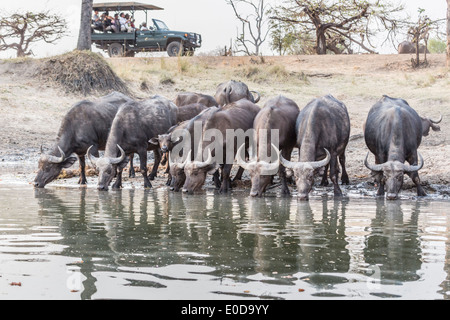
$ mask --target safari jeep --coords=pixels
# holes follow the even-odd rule
[[[201,47],[202,39],[200,34],[189,32],[174,31],[170,30],[163,21],[156,19],[151,19],[151,24],[147,20],[148,30],[143,31],[138,29],[132,32],[106,32],[94,30],[91,35],[91,42],[98,48],[107,52],[110,57],[118,57],[122,56],[129,57],[134,57],[137,52],[158,52],[167,51],[169,56],[188,55],[193,55],[196,48]],[[115,12],[130,11],[134,16],[134,11],[139,10],[144,10],[147,17],[147,10],[162,10],[164,9],[151,5],[142,4],[134,2],[125,2],[121,3],[117,2],[116,3],[94,4],[94,10]]]

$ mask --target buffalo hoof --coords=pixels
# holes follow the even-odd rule
[[[341,180],[341,181],[343,185],[349,185],[350,183],[348,176],[347,177],[343,177]]]
[[[144,186],[145,189],[151,189],[152,188],[152,184],[150,183],[145,183]]]
[[[325,187],[329,185],[329,182],[327,178],[326,180],[322,180],[320,184],[320,186],[321,186]]]
[[[230,190],[230,188],[221,187],[218,192],[220,194],[225,194],[229,192]]]

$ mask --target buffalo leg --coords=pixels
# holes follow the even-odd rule
[[[324,169],[324,174],[323,172],[322,180],[320,186],[327,186],[329,185],[328,178],[328,173],[329,165],[326,165]]]
[[[221,181],[220,174],[219,170],[216,170],[213,175],[213,181],[216,189],[220,189],[221,187],[221,183],[222,185]]]
[[[421,185],[419,176],[418,171],[412,171],[414,172],[409,172],[407,173],[412,180],[415,184],[417,188],[417,192],[418,196],[427,196],[426,192],[425,191]],[[418,161],[417,160],[417,155],[415,155],[410,161],[408,158],[408,162],[412,165],[417,165]]]
[[[279,169],[279,173],[282,186],[281,191],[282,194],[286,195],[290,195],[290,193],[287,182],[286,172],[286,168],[282,165],[280,165]],[[291,157],[292,149],[283,149],[281,153],[282,153],[283,158],[284,158],[290,161]]]
[[[166,172],[168,176],[168,179],[166,183],[166,186],[170,186],[171,185],[172,177],[170,173],[170,165],[168,162]]]
[[[236,175],[233,180],[233,182],[235,181],[242,180],[242,177],[244,170],[242,167],[239,167]]]
[[[338,165],[338,160],[336,155],[334,153],[331,157],[330,164],[329,162],[330,168],[330,178],[334,186],[334,195],[340,197],[338,196],[342,196],[342,192],[339,187],[338,178],[338,172],[339,174]]]
[[[415,172],[407,173],[415,184],[417,188],[417,195],[420,196],[427,196],[427,195],[425,191],[421,185],[419,175],[417,171],[413,171]]]
[[[129,173],[129,177],[131,178],[135,178],[135,172],[133,162],[134,158],[134,154],[132,154],[134,153],[130,154],[130,160]]]
[[[154,180],[157,175],[158,168],[161,161],[161,153],[160,149],[155,149],[157,150],[153,150],[154,154],[154,164],[151,172],[149,176],[150,181],[151,180]]]
[[[347,173],[345,164],[346,160],[345,153],[341,153],[343,154],[339,156],[339,162],[341,166],[342,170],[342,174],[341,179],[342,183],[346,185],[349,185],[350,182],[349,181],[348,173]]]
[[[121,189],[122,185],[122,177],[123,167],[119,167],[121,168],[117,168],[117,172],[116,179],[115,183],[112,185],[112,189]]]
[[[147,168],[147,150],[143,150],[138,153],[139,154],[140,162],[140,170],[142,175],[144,179],[144,188],[152,188],[149,178],[147,174],[148,169]],[[156,162],[156,158],[155,156],[155,160]]]
[[[78,155],[80,170],[80,180],[79,178],[78,184],[82,185],[86,185],[87,183],[86,175],[85,170],[86,163],[85,162],[85,156],[83,155],[79,156]]]
[[[383,172],[379,172],[375,173],[375,180],[379,185],[377,196],[384,196],[385,192],[385,185],[383,177]],[[376,164],[385,163],[386,161],[386,159],[379,157],[375,156],[375,162]]]
[[[231,184],[230,175],[232,167],[232,165],[228,164],[227,164],[223,166],[222,171],[222,177],[223,179],[222,184],[220,188],[219,193],[226,193],[230,190]]]
[[[242,167],[239,167],[236,175],[233,179],[232,181],[234,182],[235,181],[242,180],[242,177],[244,170]],[[248,148],[248,143],[246,143],[245,156],[245,157],[249,157]]]

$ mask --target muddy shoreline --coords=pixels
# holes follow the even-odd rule
[[[5,186],[12,185],[21,185],[27,188],[34,188],[33,183],[37,170],[38,157],[26,158],[20,154],[16,156],[6,157],[10,160],[1,159],[0,166],[0,184]],[[428,197],[417,197],[416,188],[410,178],[405,175],[402,189],[399,195],[399,200],[450,200],[450,184],[443,184],[422,180],[422,185],[427,193]],[[79,176],[78,161],[71,168],[62,170],[59,178],[44,187],[48,189],[61,188],[86,188],[90,190],[96,190],[98,176],[94,168],[87,164],[87,177],[88,183],[85,187],[78,184]],[[342,200],[354,198],[376,198],[377,188],[367,169],[358,177],[350,175],[350,185],[340,185],[343,195]],[[143,189],[143,179],[139,172],[139,167],[135,166],[136,174],[135,178],[128,177],[128,167],[123,171],[123,189]],[[316,177],[314,188],[310,195],[310,199],[320,199],[324,197],[330,199],[334,198],[332,184],[326,187],[320,186],[321,177]],[[231,193],[219,196],[233,196],[233,193],[250,194],[251,183],[248,174],[244,172],[242,181],[234,181]],[[164,166],[160,166],[157,177],[152,181],[152,190],[156,190],[169,187],[166,186],[167,177]],[[273,184],[269,186],[263,197],[285,197],[281,193],[281,184],[277,175]],[[219,195],[214,187],[211,176],[209,176],[203,188],[199,193],[212,192]],[[291,193],[290,197],[296,198],[296,187],[293,183],[288,186]],[[151,170],[153,163],[150,159],[147,168]],[[114,190],[110,188],[109,192],[120,192],[120,190]],[[139,161],[135,157],[135,164]],[[237,172],[233,169],[233,175]]]

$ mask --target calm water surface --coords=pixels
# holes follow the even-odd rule
[[[170,192],[164,188],[150,191],[129,189],[116,192],[99,192],[93,188],[84,189],[56,187],[40,190],[18,185],[0,187],[0,299],[271,299],[450,299],[450,201],[406,200],[390,202],[370,198],[339,200],[318,197],[304,203],[292,198],[270,197],[255,200],[235,191],[231,196],[207,193],[191,196]]]

